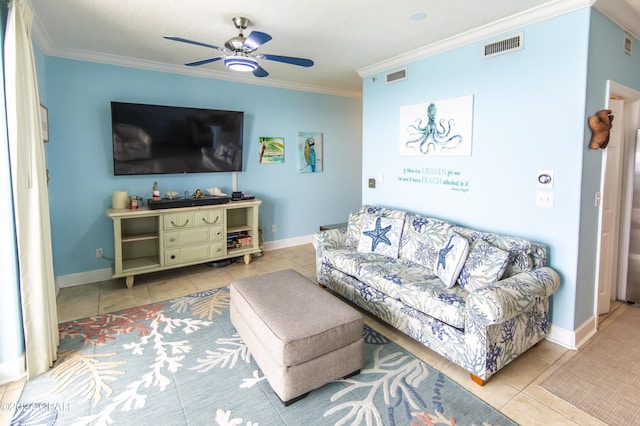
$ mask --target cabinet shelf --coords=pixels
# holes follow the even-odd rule
[[[240,226],[232,226],[234,227],[228,226],[227,229],[227,234],[238,233],[244,231],[249,231],[253,229],[252,226],[244,225]]]
[[[122,242],[124,243],[129,242],[140,241],[158,239],[159,237],[157,233],[141,233],[143,234],[123,235],[122,238]]]
[[[123,260],[123,270],[127,270],[129,272],[142,269],[155,268],[160,266],[158,256],[150,256],[146,257],[143,257]]]
[[[234,257],[243,255],[245,252],[250,253],[255,253],[255,251],[252,246],[242,246],[244,247],[232,248],[228,248],[227,251],[230,257]]]

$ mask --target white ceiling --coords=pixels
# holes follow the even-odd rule
[[[595,0],[404,0],[400,1],[378,0],[181,0],[29,0],[34,11],[33,38],[45,55],[121,65],[305,90],[324,92],[356,97],[360,96],[363,76],[460,45],[495,36],[523,25],[593,4]],[[163,36],[172,35],[219,46],[238,33],[231,20],[235,15],[251,18],[252,24],[244,33],[246,37],[253,29],[270,34],[274,38],[257,49],[260,53],[309,58],[316,63],[311,69],[264,60],[259,62],[271,74],[263,79],[225,69],[221,61],[198,67],[184,67],[184,63],[220,55],[217,50],[166,40]],[[639,12],[630,18],[628,11],[634,5],[636,11],[640,9],[640,0],[598,0],[596,7],[612,18],[637,38]],[[415,14],[425,14],[425,19],[413,19]]]

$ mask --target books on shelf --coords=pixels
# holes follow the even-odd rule
[[[252,237],[248,231],[241,231],[239,232],[235,232],[227,234],[227,249],[234,249],[253,245],[252,244]]]

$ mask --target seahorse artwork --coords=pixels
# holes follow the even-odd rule
[[[588,124],[592,132],[592,136],[589,147],[592,149],[606,148],[609,142],[610,132],[614,117],[611,113],[612,111],[608,109],[598,111],[596,114],[588,118]]]
[[[463,138],[460,134],[450,135],[452,128],[455,124],[455,120],[442,118],[436,123],[437,106],[433,103],[430,103],[427,108],[427,122],[423,128],[422,124],[423,120],[420,118],[416,120],[415,124],[410,125],[408,129],[410,134],[417,137],[406,142],[406,147],[412,147],[416,143],[421,153],[427,154],[434,150],[441,150],[454,149],[462,142]]]

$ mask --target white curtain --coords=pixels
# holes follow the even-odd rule
[[[18,254],[19,279],[25,340],[25,348],[27,377],[31,378],[47,370],[56,358],[57,345],[59,341],[51,244],[50,222],[46,170],[40,115],[39,100],[31,35],[33,13],[26,0],[12,0],[9,4],[4,46],[7,123]]]

